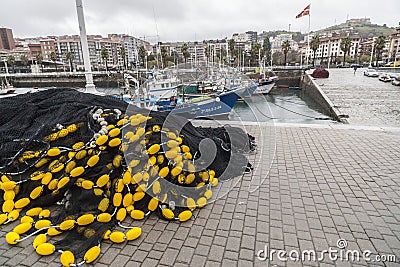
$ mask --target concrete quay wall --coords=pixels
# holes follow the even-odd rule
[[[304,73],[300,80],[300,86],[302,89],[302,93],[310,97],[328,113],[332,118],[336,120],[344,123],[348,123],[346,119],[347,115],[341,114],[339,110],[335,108],[334,104],[331,101],[315,81],[308,73]]]

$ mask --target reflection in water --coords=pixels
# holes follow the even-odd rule
[[[250,98],[246,98],[244,102],[238,102],[231,113],[230,120],[254,121],[292,123],[325,124],[332,123],[328,115],[324,113],[320,106],[316,104],[313,100],[306,96],[302,95],[301,90],[281,89],[273,89],[269,95],[255,95]]]

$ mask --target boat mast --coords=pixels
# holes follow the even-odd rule
[[[91,93],[98,94],[98,93],[93,82],[93,76],[91,71],[91,67],[89,55],[89,51],[86,31],[83,11],[83,7],[82,0],[76,0],[76,4],[79,26],[81,43],[84,63],[85,68],[86,86],[86,93]]]

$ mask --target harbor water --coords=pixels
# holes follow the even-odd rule
[[[324,111],[308,97],[303,95],[300,89],[287,89],[275,88],[267,95],[253,95],[252,97],[248,97],[243,101],[238,101],[232,111],[229,117],[229,120],[236,121],[258,121],[263,122],[286,123],[324,124],[334,122],[324,112]],[[98,88],[97,90],[108,95],[117,95],[123,93],[123,89],[117,88]],[[33,93],[40,90],[45,90],[46,88],[41,89],[25,88],[17,88],[15,93]],[[13,95],[2,95],[1,97],[9,97]]]
[[[315,103],[312,99],[302,94],[302,92],[299,88],[293,89],[274,88],[268,95],[254,95],[251,97],[237,103],[229,116],[229,120],[253,121],[283,123],[321,124],[331,123],[334,122],[329,116],[325,114],[321,107]]]

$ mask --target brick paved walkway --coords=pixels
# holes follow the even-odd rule
[[[96,266],[230,266],[273,266],[272,264],[292,266],[329,266],[335,264],[326,257],[325,261],[317,263],[310,261],[301,262],[261,261],[257,260],[256,253],[267,246],[272,249],[282,249],[286,251],[313,249],[321,251],[331,247],[336,248],[336,242],[340,237],[348,242],[347,249],[370,250],[374,254],[393,254],[397,256],[397,263],[386,263],[387,266],[400,266],[400,134],[395,132],[344,129],[332,129],[328,127],[258,127],[254,125],[245,128],[255,136],[260,144],[256,152],[249,156],[256,168],[253,174],[248,174],[225,196],[196,213],[197,218],[185,223],[165,222],[153,216],[142,222],[131,224],[143,226],[143,236],[137,240],[121,244],[113,244],[108,241],[102,242],[102,255],[96,262]],[[46,257],[39,257],[27,242],[11,247],[5,243],[5,232],[13,228],[15,224],[0,228],[0,266],[60,266],[58,254]],[[367,266],[366,261],[352,262],[353,266]],[[348,262],[337,262],[336,266],[351,266]],[[252,184],[263,182],[257,190]],[[276,143],[276,155],[272,156]],[[374,263],[380,267],[385,264]]]

